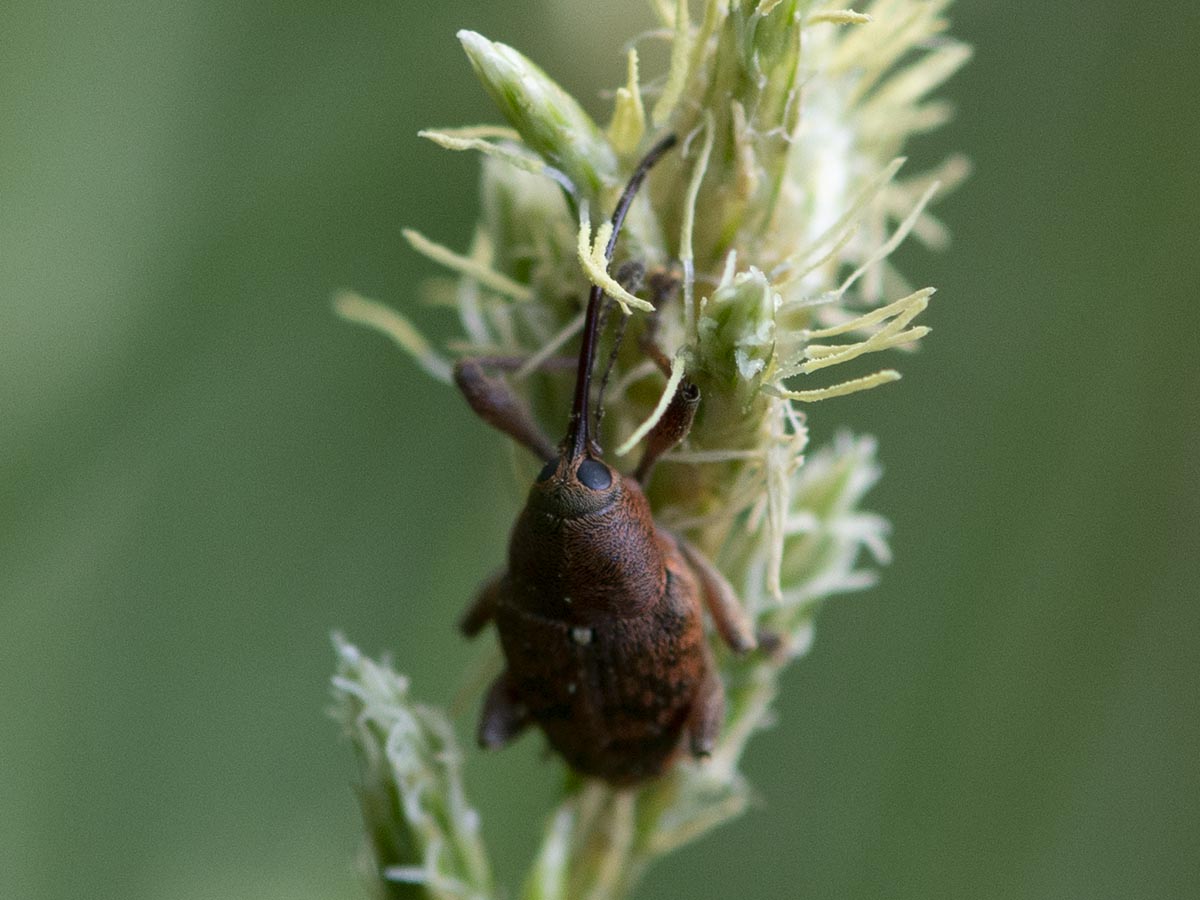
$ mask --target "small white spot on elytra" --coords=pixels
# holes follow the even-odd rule
[[[577,684],[573,682],[572,683],[568,683],[566,687],[568,694],[575,694],[577,690]]]
[[[594,634],[590,628],[582,627],[577,627],[572,629],[571,635],[573,640],[580,645],[586,645],[590,643]]]
[[[572,603],[572,599],[570,596],[564,595],[563,600],[564,605],[569,605]]]

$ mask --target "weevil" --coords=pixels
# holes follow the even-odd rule
[[[688,542],[656,524],[643,488],[656,459],[686,436],[700,399],[697,388],[685,380],[649,436],[633,476],[623,475],[603,460],[590,431],[590,392],[603,292],[597,285],[589,295],[577,364],[574,395],[565,439],[555,447],[537,425],[529,408],[500,377],[487,375],[485,368],[512,368],[500,359],[463,359],[455,366],[455,380],[474,412],[545,461],[510,535],[507,570],[485,584],[461,620],[460,629],[470,638],[494,622],[506,665],[486,694],[478,726],[478,740],[485,748],[501,748],[534,723],[574,771],[622,786],[662,775],[686,746],[697,758],[711,754],[724,719],[724,691],[705,636],[702,610],[706,607],[721,638],[737,653],[753,649],[756,639],[731,586],[710,562]],[[620,227],[639,187],[654,163],[675,144],[674,136],[661,140],[637,167],[614,210],[606,258],[611,259]],[[665,357],[656,347],[652,353],[661,364]]]

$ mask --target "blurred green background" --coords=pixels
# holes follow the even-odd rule
[[[490,2],[7,2],[0,53],[0,898],[337,899],[363,896],[351,864],[358,845],[350,753],[324,715],[332,627],[374,652],[390,650],[424,697],[447,702],[476,656],[451,627],[477,583],[498,561],[519,488],[509,486],[503,445],[381,338],[333,319],[330,292],[345,285],[401,305],[436,335],[452,323],[412,305],[416,285],[435,268],[401,246],[402,225],[462,247],[474,215],[476,162],[418,141],[417,128],[495,120],[453,37],[465,25],[521,47],[600,112],[595,86],[619,83],[623,40],[650,20],[642,2]],[[925,320],[935,330],[898,385],[813,409],[818,439],[844,424],[879,435],[886,477],[869,504],[894,520],[896,559],[877,590],[833,602],[822,614],[815,651],[789,674],[776,728],[754,743],[746,765],[764,800],[740,821],[654,869],[643,898],[1187,898],[1200,896],[1200,367],[1197,363],[1200,119],[1195,112],[1200,11],[1186,3],[1159,17],[1140,4],[960,1],[951,16],[978,56],[944,93],[960,107],[955,123],[912,148],[917,166],[962,149],[977,165],[973,180],[939,207],[956,240],[944,256],[906,247],[900,261],[914,280],[942,288]],[[532,849],[555,779],[530,738],[508,753],[470,758],[470,785],[503,878],[512,885]]]

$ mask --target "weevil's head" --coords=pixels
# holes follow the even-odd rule
[[[601,459],[589,453],[573,454],[568,447],[559,457],[546,463],[532,486],[528,500],[530,508],[560,519],[570,519],[603,512],[619,500],[625,488],[620,474]]]

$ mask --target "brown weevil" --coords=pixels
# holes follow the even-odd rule
[[[590,293],[577,365],[574,398],[566,436],[557,449],[540,430],[529,409],[500,378],[485,375],[485,367],[505,368],[505,360],[463,359],[455,366],[455,380],[474,412],[546,461],[511,532],[507,570],[485,585],[460,622],[463,633],[473,637],[490,621],[497,627],[506,667],[487,692],[478,728],[479,743],[490,749],[505,745],[531,724],[539,725],[552,747],[578,772],[621,786],[657,776],[668,768],[684,744],[698,758],[712,752],[724,718],[724,692],[704,634],[702,606],[707,608],[718,633],[733,650],[744,653],[755,646],[755,636],[728,582],[695,548],[657,525],[642,488],[656,458],[687,436],[700,392],[685,380],[647,440],[634,476],[624,476],[603,461],[589,433],[589,398],[603,292],[597,285]],[[676,143],[673,136],[660,141],[636,168],[615,209],[606,257],[611,259],[622,221],[650,167]]]

